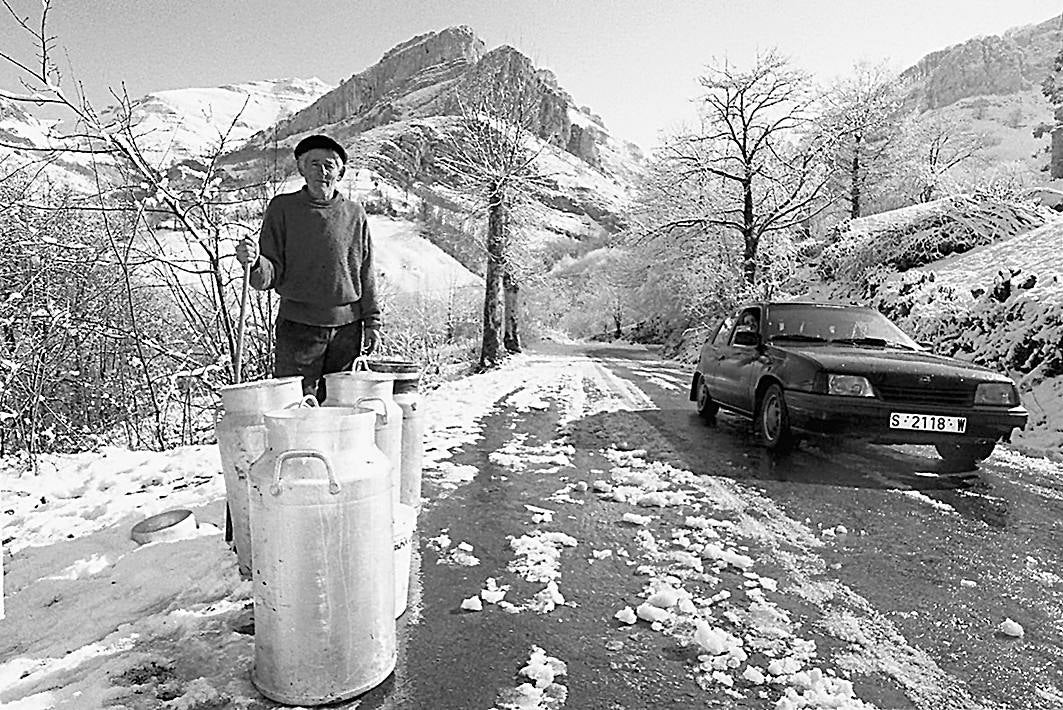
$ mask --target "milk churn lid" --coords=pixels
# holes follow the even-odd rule
[[[370,359],[365,361],[369,369],[373,371],[401,374],[419,374],[422,368],[421,364],[413,361],[397,359]]]
[[[198,524],[193,513],[186,509],[175,509],[151,516],[134,525],[131,532],[132,539],[140,544],[145,544],[151,542],[176,540],[191,536],[198,529]]]

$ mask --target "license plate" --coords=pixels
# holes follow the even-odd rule
[[[965,417],[958,417],[908,413],[890,413],[890,429],[954,433],[965,433],[967,421]]]

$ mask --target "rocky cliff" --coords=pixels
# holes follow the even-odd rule
[[[465,74],[484,55],[484,44],[467,26],[457,26],[442,31],[417,36],[389,50],[378,63],[361,73],[355,75],[301,111],[276,126],[276,136],[281,139],[342,122],[357,130],[364,130],[396,120],[432,114],[431,105],[438,102],[439,96]]]
[[[350,157],[348,174],[368,170],[374,175],[371,191],[360,195],[370,201],[392,190],[406,210],[419,201],[422,212],[440,209],[456,221],[475,207],[460,178],[444,168],[438,156],[454,149],[464,103],[492,92],[492,87],[520,87],[521,102],[528,112],[523,121],[547,178],[534,198],[536,229],[565,239],[578,239],[620,229],[629,187],[642,169],[643,157],[638,147],[612,136],[600,118],[584,107],[578,107],[550,71],[536,66],[528,57],[509,45],[490,49],[468,27],[458,26],[412,38],[388,51],[376,64],[353,76],[306,107],[251,138],[242,148],[225,156],[220,165],[236,179],[252,179],[276,168],[290,177],[295,171],[292,148],[304,135],[324,131],[344,144]]]
[[[366,131],[398,122],[461,114],[460,97],[468,95],[475,87],[503,83],[528,87],[533,96],[535,115],[530,129],[541,139],[575,156],[594,168],[610,170],[609,161],[602,162],[602,144],[612,140],[600,119],[586,120],[551,72],[534,66],[530,59],[512,47],[503,46],[487,51],[484,43],[468,26],[458,26],[415,37],[389,50],[378,63],[349,79],[304,109],[253,138],[240,157],[249,157],[276,141],[284,142],[314,131],[327,131],[338,137],[353,140]],[[637,161],[642,157],[633,145],[620,150],[611,149]]]
[[[910,96],[920,110],[938,109],[969,97],[989,95],[1007,95],[1038,88],[1050,69],[1063,39],[1060,24],[1062,18],[1057,17],[1038,24],[1011,30],[1001,35],[981,37],[929,54],[901,75],[912,84]]]

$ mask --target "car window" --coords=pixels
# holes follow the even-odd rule
[[[729,316],[721,322],[713,340],[713,345],[718,347],[726,344],[729,338],[734,325],[735,319]]]
[[[739,315],[737,321],[734,325],[730,337],[729,342],[734,343],[735,334],[742,330],[759,332],[760,318],[760,310],[757,308],[750,308],[742,311]]]

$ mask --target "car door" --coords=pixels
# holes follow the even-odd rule
[[[699,366],[699,370],[712,398],[717,401],[718,377],[717,366],[719,357],[726,346],[736,321],[733,316],[728,316],[719,323],[711,339],[707,341],[702,350]]]
[[[762,369],[761,353],[757,346],[749,345],[738,345],[733,342],[741,324],[737,323],[732,326],[725,343],[718,349],[715,367],[715,392],[714,397],[719,403],[742,412],[751,413],[753,408],[751,385],[754,372]],[[757,316],[758,332],[760,328],[760,316],[759,309],[747,309],[740,314],[739,319],[748,312],[752,312]]]

